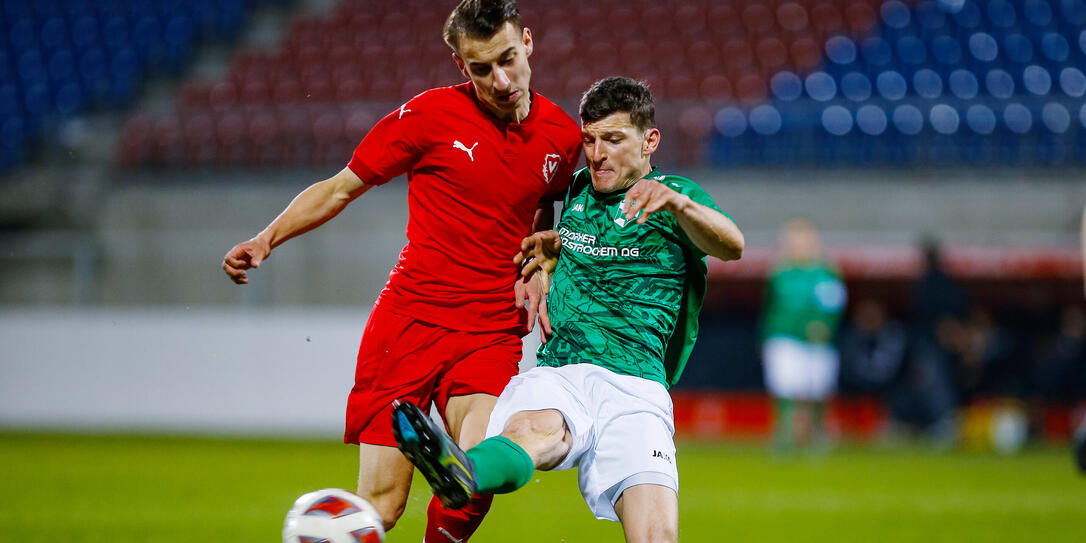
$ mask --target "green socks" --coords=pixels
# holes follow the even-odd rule
[[[794,443],[794,424],[793,417],[796,403],[792,400],[784,398],[776,398],[776,405],[777,410],[774,447],[778,452],[788,452],[792,447]]]
[[[513,441],[501,436],[497,436],[485,440],[465,453],[473,463],[478,494],[498,494],[511,492],[525,485],[530,481],[535,469],[534,462],[528,453]]]

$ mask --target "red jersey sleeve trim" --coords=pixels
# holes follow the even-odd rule
[[[354,155],[346,166],[357,175],[361,181],[368,185],[379,186],[387,183],[390,179],[383,179],[370,169],[362,160],[358,155]]]

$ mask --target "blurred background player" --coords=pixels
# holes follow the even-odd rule
[[[515,1],[463,0],[448,17],[443,35],[462,74],[471,81],[421,93],[381,120],[358,145],[347,167],[331,178],[308,187],[259,235],[230,249],[222,267],[237,284],[248,283],[247,269],[259,267],[273,248],[328,221],[365,192],[406,172],[409,184],[408,241],[369,317],[359,350],[354,387],[349,396],[344,441],[361,445],[358,493],[376,507],[389,530],[404,511],[414,468],[396,448],[389,423],[392,400],[411,401],[427,411],[434,402],[458,444],[468,448],[481,441],[491,409],[508,380],[518,372],[523,331],[533,325],[538,290],[531,287],[528,316],[514,307],[514,288],[526,288],[509,256],[517,251],[522,238],[539,227],[549,228],[553,219],[553,201],[562,197],[580,153],[576,123],[553,103],[531,90],[529,60],[534,44],[530,30],[522,26]],[[426,541],[467,540],[489,508],[491,496],[483,496],[461,511],[447,512],[435,498],[429,510]]]
[[[809,423],[809,437],[815,442],[825,442],[825,404],[836,388],[839,365],[838,355],[833,342],[847,299],[847,294],[839,273],[833,265],[822,259],[819,236],[815,226],[807,219],[795,218],[785,223],[780,234],[781,254],[779,262],[771,269],[766,288],[766,300],[762,314],[763,361],[766,387],[775,400],[776,412],[774,446],[779,451],[789,451],[795,444],[795,415],[797,410],[803,410]]]
[[[553,334],[538,350],[538,366],[514,378],[499,399],[487,430],[488,439],[464,453],[421,411],[407,403],[397,408],[395,427],[400,448],[420,467],[437,493],[450,503],[464,503],[473,491],[506,493],[526,485],[536,468],[545,470],[578,468],[581,494],[597,518],[621,522],[627,541],[646,542],[678,541],[678,486],[672,405],[667,389],[678,380],[697,336],[698,318],[706,290],[706,254],[725,260],[739,259],[744,246],[743,234],[698,185],[687,178],[660,173],[650,162],[659,142],[652,97],[645,85],[630,79],[614,77],[596,82],[581,101],[582,136],[588,167],[574,176],[556,232],[539,233],[526,243],[526,253],[536,257],[525,271],[559,256],[554,250],[561,236],[560,254],[548,302]]]

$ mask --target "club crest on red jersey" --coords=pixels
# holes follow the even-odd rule
[[[544,160],[542,171],[545,182],[550,183],[557,169],[560,162],[560,155],[556,154],[546,154]]]

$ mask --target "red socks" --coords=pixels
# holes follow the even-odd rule
[[[490,508],[493,500],[493,494],[475,494],[467,506],[458,510],[446,509],[435,495],[432,499],[427,510],[427,525],[424,543],[457,543],[466,542],[479,526]]]

